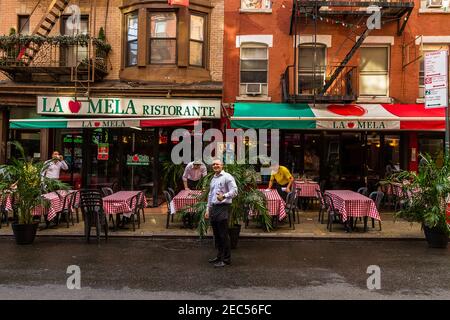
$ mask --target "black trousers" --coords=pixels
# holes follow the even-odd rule
[[[282,188],[284,188],[288,186],[288,183],[284,185],[281,185],[276,182],[273,182],[273,185],[272,185],[277,191],[281,197],[282,199],[286,201],[287,193],[288,192],[282,191]]]
[[[194,190],[199,190],[198,187],[198,185],[199,181],[195,181],[193,180],[187,179],[187,185],[189,189]]]
[[[229,234],[228,221],[230,206],[229,204],[221,204],[219,205],[214,205],[212,206],[210,215],[211,219],[210,223],[212,227],[215,241],[215,245],[218,251],[217,256],[218,259],[225,262],[231,262],[231,247]]]

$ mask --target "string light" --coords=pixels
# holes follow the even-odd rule
[[[345,27],[354,28],[352,27],[360,28],[361,26],[362,25],[347,23],[343,22],[343,21],[331,19],[332,18],[324,18],[321,16],[317,16],[313,14],[308,13],[304,13],[306,17],[309,16],[314,20],[316,20],[316,18],[319,18],[321,22],[325,20],[326,23],[336,24],[340,24],[344,27]],[[383,23],[384,25],[384,22]]]

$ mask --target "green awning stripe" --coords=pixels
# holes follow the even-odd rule
[[[316,116],[307,104],[270,103],[234,103],[234,114],[231,120],[231,124],[232,128],[239,128],[284,129],[316,129],[316,120],[277,120],[277,118],[313,118]],[[238,118],[253,118],[251,119],[240,119]],[[259,117],[264,119],[259,120],[257,118]]]
[[[37,129],[58,128],[67,128],[67,121],[44,121],[46,120],[40,121],[18,121],[10,120],[10,128],[13,129]]]

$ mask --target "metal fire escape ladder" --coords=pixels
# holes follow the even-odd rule
[[[351,49],[347,54],[345,58],[341,61],[340,65],[336,68],[330,78],[325,84],[321,91],[320,90],[319,95],[322,95],[326,93],[326,92],[331,86],[336,79],[359,48],[370,32],[371,31],[370,29],[366,27],[366,28],[359,38],[355,43]]]
[[[33,29],[32,35],[37,35],[43,37],[47,37],[60,17],[61,17],[69,2],[69,0],[53,0],[49,6],[46,12],[34,30]],[[40,49],[40,45],[31,41],[21,50],[17,59],[17,60],[23,62],[24,66],[29,66],[36,54]]]

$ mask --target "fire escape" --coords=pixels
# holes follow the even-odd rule
[[[92,82],[102,79],[107,75],[107,55],[111,46],[88,35],[63,36],[49,37],[50,33],[58,21],[62,21],[63,14],[69,4],[69,0],[53,0],[31,34],[26,36],[12,35],[4,43],[0,43],[0,71],[14,81],[19,82],[51,82],[72,83],[82,86],[87,86]],[[37,5],[29,17],[31,17],[38,6]]]
[[[381,29],[393,23],[397,23],[397,37],[402,34],[415,4],[413,0],[358,1],[357,0],[349,1],[340,0],[330,1],[303,0],[294,0],[291,17],[290,32],[294,39],[294,64],[287,67],[281,78],[282,92],[283,101],[291,103],[301,102],[306,103],[349,103],[356,100],[358,96],[358,67],[347,65],[372,30],[375,21],[367,22],[374,12],[372,8],[377,6],[380,14],[380,25]],[[346,39],[333,54],[333,58],[338,60],[323,67],[317,59],[317,49],[320,44],[317,41],[317,30],[319,26],[330,22],[335,25],[345,27]],[[309,44],[314,56],[311,63],[310,75],[312,79],[309,92],[304,92],[300,79],[301,65],[298,40],[305,27],[314,32],[308,32],[314,42]],[[343,55],[339,49],[352,46],[347,52]],[[348,40],[351,44],[347,45]]]

